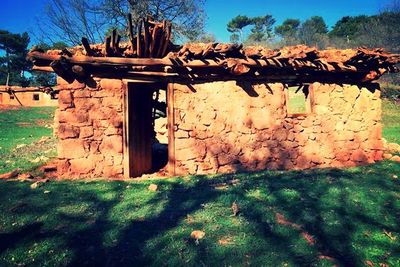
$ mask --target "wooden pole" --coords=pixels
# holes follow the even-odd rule
[[[87,56],[93,56],[93,52],[91,48],[90,49],[90,45],[87,38],[83,37],[82,38],[82,44],[86,52]]]
[[[132,16],[129,12],[128,17],[128,30],[129,38],[131,45],[131,52],[134,53],[134,45],[135,41],[133,32],[132,17]]]

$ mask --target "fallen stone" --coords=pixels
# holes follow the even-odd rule
[[[191,238],[196,240],[196,241],[200,239],[204,238],[205,234],[205,232],[200,230],[194,230],[196,231],[192,231],[190,237],[191,235]]]
[[[18,145],[17,145],[15,149],[19,149],[24,147],[28,145],[24,144],[20,144]]]
[[[51,139],[52,138],[48,136],[44,136],[37,142],[39,143],[43,143]]]
[[[400,145],[396,143],[388,143],[384,145],[386,146],[385,147],[386,151],[394,153],[399,152],[400,152]]]
[[[148,188],[148,190],[154,192],[158,190],[158,186],[155,184],[150,184]]]
[[[42,184],[42,182],[38,181],[33,183],[30,185],[31,190],[32,189],[36,189],[39,188]]]
[[[16,169],[10,172],[6,173],[5,173],[1,175],[0,174],[0,179],[9,179],[13,178],[19,174],[20,170],[21,169]]]
[[[383,156],[384,159],[390,159],[394,156],[392,154],[388,153],[384,153]]]
[[[22,173],[24,174],[19,174],[17,178],[19,180],[28,180],[33,179],[33,176],[29,173]]]
[[[30,160],[30,162],[35,163],[39,163],[40,161],[44,161],[44,162],[48,160],[50,158],[48,158],[44,156],[39,156],[41,157],[38,157],[32,160]]]
[[[394,156],[389,160],[395,161],[400,163],[400,156],[396,156],[398,155]]]

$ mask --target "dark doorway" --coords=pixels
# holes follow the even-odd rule
[[[128,83],[126,95],[125,108],[125,143],[127,162],[125,166],[126,177],[139,177],[145,174],[153,173],[158,171],[166,165],[168,157],[167,145],[161,144],[157,141],[154,126],[156,117],[159,116],[159,104],[154,97],[161,88],[166,85],[155,83]]]

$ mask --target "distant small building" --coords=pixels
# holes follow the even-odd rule
[[[57,106],[58,102],[57,95],[53,94],[45,93],[43,89],[38,87],[28,87],[6,86],[0,86],[0,105],[4,105],[23,106],[28,107],[51,106]]]
[[[278,50],[256,47],[245,48],[235,44],[188,44],[175,50],[169,42],[170,29],[163,24],[144,22],[144,31],[140,34],[141,38],[131,37],[130,44],[119,45],[115,36],[102,45],[84,45],[65,51],[31,51],[29,55],[37,70],[55,71],[58,75],[59,104],[55,119],[59,143],[58,148],[59,170],[63,177],[135,177],[155,171],[156,152],[154,148],[161,145],[156,142],[157,134],[168,135],[168,149],[165,163],[168,175],[204,174],[271,169],[301,169],[319,167],[339,167],[360,165],[381,160],[383,154],[380,89],[375,81],[387,71],[395,71],[400,56],[385,53],[381,50],[319,50],[302,46],[288,47]],[[166,103],[157,101],[160,92],[166,92]],[[159,116],[166,116],[165,123],[156,123]],[[155,129],[155,125],[167,125],[167,130]]]

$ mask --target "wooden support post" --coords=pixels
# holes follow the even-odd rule
[[[82,44],[86,52],[87,56],[93,56],[93,52],[90,47],[90,45],[87,38],[83,37],[82,38]]]
[[[144,57],[151,57],[149,50],[150,51],[151,36],[149,30],[149,23],[148,25],[147,21],[143,21],[144,33]]]
[[[124,105],[123,130],[123,160],[124,176],[125,180],[130,178],[129,153],[129,118],[128,107],[129,103],[128,98],[128,86],[127,82],[123,82],[124,98]]]
[[[170,41],[171,36],[172,24],[173,23],[169,22],[167,23],[166,32],[166,40],[163,45],[160,56],[161,57],[167,56],[166,55]]]
[[[128,28],[129,40],[131,44],[131,50],[133,54],[135,50],[134,47],[135,40],[133,32],[132,17],[132,16],[129,12],[128,17]]]
[[[176,176],[176,172],[175,163],[176,165],[175,156],[175,126],[174,97],[174,85],[173,83],[169,83],[167,87],[167,117],[168,123],[167,121],[168,129],[168,174],[172,176]]]
[[[106,57],[110,56],[112,54],[111,45],[111,38],[109,35],[107,38],[106,36],[105,43],[105,53]]]
[[[136,39],[137,43],[137,56],[141,58],[142,57],[143,57],[144,52],[143,54],[142,37],[142,33],[141,35],[142,29],[141,31],[142,27],[142,21],[140,21],[137,27],[137,37],[136,35],[137,41]]]
[[[114,47],[114,52],[119,55],[120,55],[120,50],[119,45],[121,38],[121,36],[117,34],[117,36]]]

